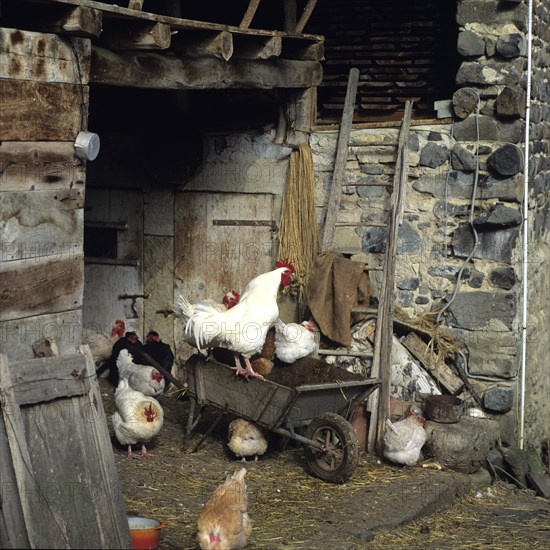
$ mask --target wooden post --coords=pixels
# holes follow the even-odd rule
[[[338,213],[344,180],[345,167],[348,154],[348,149],[353,119],[359,74],[358,68],[351,68],[349,75],[342,120],[338,139],[334,169],[324,229],[323,239],[321,249],[325,251],[329,250],[333,241],[335,230],[336,221]]]
[[[297,34],[302,32],[310,17],[316,5],[317,0],[308,0],[303,12],[298,21],[294,30]]]
[[[410,124],[412,112],[412,101],[407,101],[399,137],[397,161],[394,177],[394,183],[391,201],[391,217],[389,227],[388,240],[386,246],[386,258],[379,300],[379,313],[375,338],[375,353],[371,375],[381,380],[380,390],[375,394],[372,404],[371,425],[377,425],[376,432],[369,430],[368,449],[370,453],[375,448],[381,454],[382,448],[382,440],[389,411],[389,400],[391,365],[391,353],[393,337],[393,297],[398,227],[399,228],[404,194],[408,173],[408,141]]]
[[[248,29],[250,25],[259,5],[260,0],[251,0],[248,7],[238,28],[244,29]]]

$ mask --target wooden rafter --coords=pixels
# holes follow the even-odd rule
[[[250,25],[259,5],[260,0],[250,0],[248,7],[239,26],[242,29],[247,29]]]

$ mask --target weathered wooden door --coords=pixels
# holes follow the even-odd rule
[[[273,218],[273,194],[251,194],[184,192],[177,195],[175,214],[175,275],[176,295],[181,291],[192,303],[207,298],[221,301],[225,292],[232,289],[242,293],[247,283],[256,276],[274,268],[274,252],[273,241],[276,227]],[[176,342],[180,341],[181,327],[176,323]]]
[[[141,191],[100,189],[90,188],[86,190],[84,251],[85,249],[85,275],[83,321],[83,334],[94,332],[109,332],[116,319],[124,319],[128,330],[135,330],[143,337],[143,197]]]
[[[88,346],[82,346],[78,354],[28,360],[9,364],[6,355],[0,354],[0,443],[2,498],[0,502],[1,547],[34,548],[132,548],[130,534],[99,388],[95,374],[95,368]]]

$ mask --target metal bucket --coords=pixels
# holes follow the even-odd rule
[[[455,423],[459,421],[463,412],[463,401],[456,397],[445,395],[435,395],[427,398],[425,404],[424,413],[427,418],[433,421],[441,423]]]

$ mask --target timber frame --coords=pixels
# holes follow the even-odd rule
[[[239,26],[235,26],[185,19],[141,11],[143,2],[130,1],[128,8],[91,0],[19,0],[3,5],[2,26],[91,39],[91,62],[89,83],[133,87],[188,90],[197,89],[248,88],[310,88],[321,84],[324,47],[323,37],[300,33],[316,2],[309,0],[301,17],[297,18],[289,9],[295,2],[285,1],[285,28],[292,30],[274,31],[249,28],[259,1],[252,0]]]

